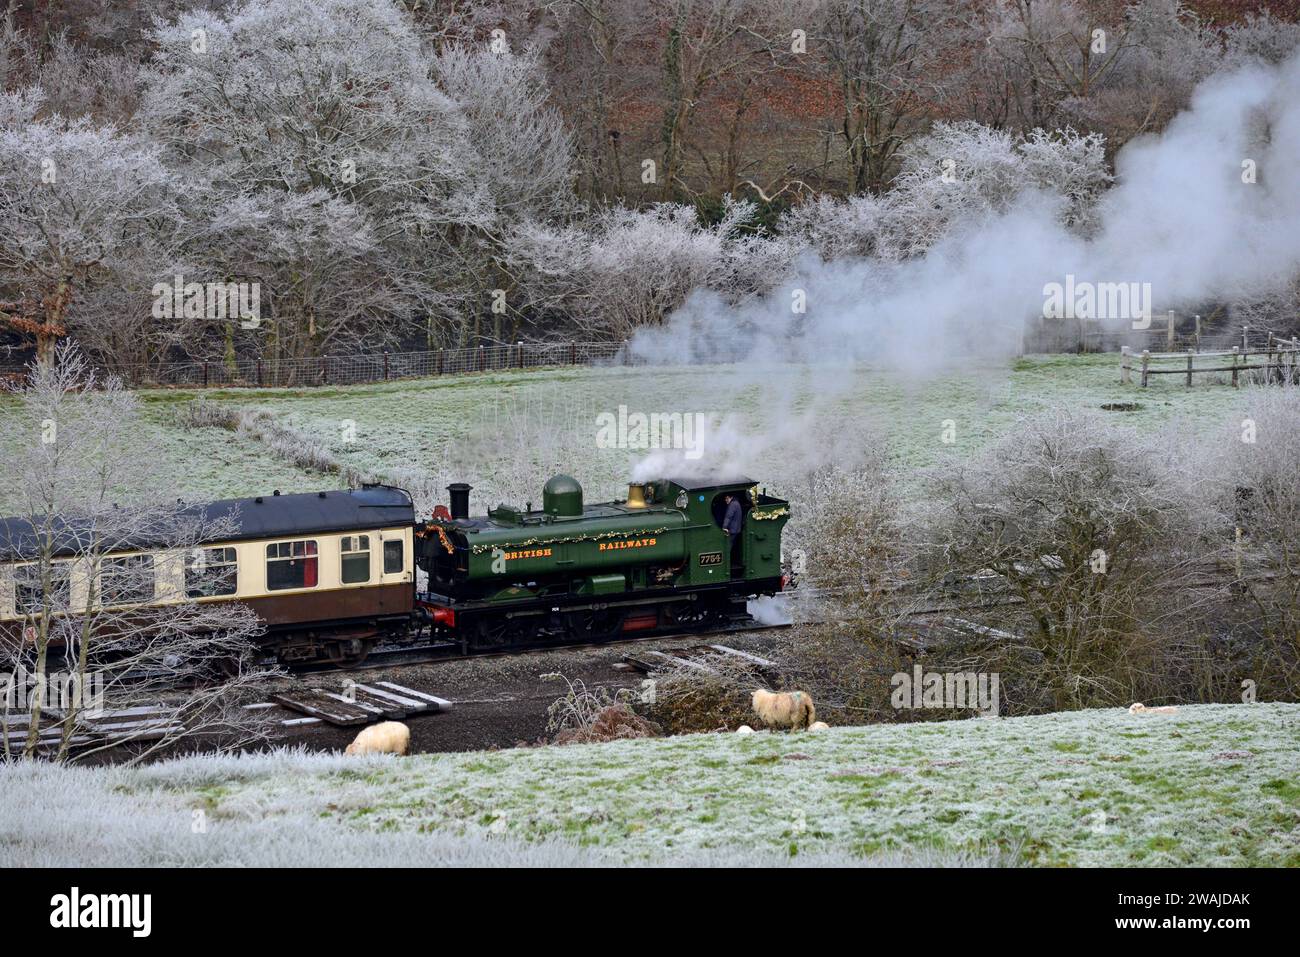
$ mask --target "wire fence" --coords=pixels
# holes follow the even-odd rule
[[[1119,352],[1126,347],[1133,353],[1140,353],[1144,350],[1155,352],[1226,352],[1236,347],[1243,351],[1266,349],[1280,337],[1264,328],[1253,328],[1244,325],[1233,331],[1199,332],[1193,324],[1183,327],[1162,325],[1144,330],[1097,331],[1078,332],[1064,329],[1038,330],[1026,337],[1023,352],[1028,353]]]
[[[196,360],[125,366],[113,370],[132,387],[185,387],[206,388],[225,387],[276,388],[363,384],[405,379],[552,366],[618,364],[628,361],[623,342],[558,342],[487,346],[414,352],[395,352],[289,359]]]
[[[625,365],[634,363],[624,343],[574,341],[469,347],[456,349],[341,355],[288,359],[261,358],[166,361],[144,365],[116,366],[112,371],[133,387],[224,388],[289,388],[378,383],[395,380],[553,366]],[[1126,346],[1134,355],[1143,352],[1228,351],[1237,346],[1242,352],[1271,348],[1277,337],[1269,331],[1241,326],[1239,331],[1202,334],[1193,327],[1172,328],[1168,325],[1139,330],[1077,332],[1061,328],[1038,329],[1024,338],[1023,353],[1119,352]],[[25,374],[25,362],[0,360],[0,378],[21,379]]]

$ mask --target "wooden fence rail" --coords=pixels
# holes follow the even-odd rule
[[[1139,355],[1140,387],[1147,388],[1152,375],[1179,375],[1184,377],[1186,387],[1192,387],[1194,375],[1230,372],[1232,387],[1239,387],[1241,374],[1249,372],[1275,373],[1274,379],[1300,384],[1300,339],[1276,339],[1270,333],[1263,349],[1248,351],[1236,345],[1229,351],[1199,352],[1190,348],[1183,352],[1154,353],[1144,349]],[[1131,384],[1132,380],[1134,352],[1127,346],[1121,348],[1120,379],[1122,384]],[[1227,365],[1197,366],[1197,359],[1216,359],[1231,360]],[[1154,362],[1166,362],[1178,359],[1178,366],[1170,368],[1153,367]],[[1250,363],[1250,357],[1264,357],[1263,363]]]

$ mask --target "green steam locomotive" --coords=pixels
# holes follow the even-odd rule
[[[747,478],[671,478],[629,485],[627,499],[592,505],[584,503],[581,485],[569,475],[556,475],[545,484],[540,510],[498,506],[479,518],[469,516],[469,484],[449,485],[450,509],[438,507],[432,520],[415,527],[415,558],[428,580],[416,597],[435,640],[457,642],[466,653],[553,643],[597,642],[631,634],[711,629],[748,622],[747,599],[779,593],[785,584],[781,567],[781,533],[790,513],[788,502],[764,493]],[[723,527],[728,497],[740,503],[743,519],[735,546]]]

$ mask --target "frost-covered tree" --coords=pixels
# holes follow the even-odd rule
[[[512,237],[512,253],[534,301],[570,314],[581,331],[602,337],[626,338],[639,328],[658,325],[696,289],[712,289],[735,301],[765,290],[780,279],[789,265],[789,246],[747,233],[755,211],[753,204],[727,200],[722,219],[713,226],[703,223],[693,206],[661,203],[641,211],[619,206],[600,212],[581,228],[524,228]]]
[[[156,274],[165,270],[180,239],[178,228],[184,218],[180,201],[182,182],[162,161],[160,147],[111,127],[97,128],[87,120],[35,119],[41,96],[31,92],[0,96],[0,220],[5,226],[0,242],[0,323],[33,340],[41,359],[48,360],[57,339],[75,329],[95,352],[103,354],[115,328],[150,316],[148,291]],[[127,343],[119,361],[137,353]]]
[[[906,147],[892,190],[880,196],[861,194],[839,199],[823,196],[793,208],[780,221],[781,235],[794,249],[811,249],[827,261],[846,256],[892,261],[923,253],[956,229],[986,221],[989,216],[1005,212],[1030,192],[1038,191],[1057,204],[1061,223],[1085,231],[1091,226],[1097,199],[1110,181],[1103,139],[1097,134],[1082,134],[1068,128],[1051,132],[1033,129],[1026,137],[969,121],[936,124],[928,134],[915,140]]]
[[[1300,692],[1300,536],[1300,433],[1295,424],[1300,408],[1300,390],[1293,385],[1270,384],[1251,391],[1245,413],[1216,436],[1211,460],[1218,487],[1219,513],[1225,526],[1235,529],[1235,567],[1242,574],[1238,586],[1248,609],[1249,619],[1258,622],[1262,640],[1255,649],[1252,673],[1265,694],[1293,697]]]
[[[923,252],[952,230],[1006,211],[1027,192],[1038,190],[1059,201],[1059,219],[1070,226],[1089,223],[1097,197],[1110,180],[1101,137],[1095,134],[1082,135],[1068,128],[1050,134],[1038,129],[1023,138],[1004,131],[994,130],[972,122],[937,124],[930,134],[914,142],[907,151],[893,190],[888,194],[889,216],[895,244],[907,255]]]
[[[0,476],[21,506],[19,514],[0,519],[0,586],[14,604],[19,620],[5,623],[8,638],[0,643],[0,673],[8,689],[21,680],[32,684],[25,708],[12,712],[8,694],[0,705],[3,758],[45,756],[63,761],[107,746],[81,744],[88,712],[158,704],[165,697],[158,738],[145,747],[145,753],[174,742],[181,736],[219,729],[232,732],[243,722],[230,705],[261,678],[242,666],[262,625],[253,610],[233,602],[194,602],[189,578],[204,544],[230,535],[229,519],[210,520],[158,489],[148,456],[140,454],[138,400],[115,379],[96,380],[74,345],[63,343],[49,363],[33,365],[30,378],[17,388],[5,417],[13,454],[6,456]],[[225,684],[195,684],[195,679],[211,678],[218,669],[233,673]],[[67,692],[66,700],[50,700],[51,688]]]
[[[554,222],[579,211],[573,192],[573,141],[557,109],[551,104],[547,82],[537,57],[477,44],[446,46],[430,64],[436,83],[456,104],[476,157],[473,174],[490,208],[490,216],[476,224],[460,244],[457,259],[462,268],[463,284],[472,297],[467,306],[475,318],[472,333],[476,341],[483,335],[483,318],[492,323],[492,340],[514,342],[521,336],[525,302],[511,268],[508,236],[523,224]]]
[[[899,254],[892,234],[888,199],[874,194],[854,194],[840,199],[824,194],[791,208],[780,220],[781,235],[794,247],[813,251],[825,261],[848,257],[861,258],[896,259]]]
[[[242,3],[223,15],[193,12],[154,30],[156,76],[148,92],[145,111],[155,134],[214,186],[204,212],[220,242],[223,214],[246,213],[231,224],[241,232],[261,224],[279,240],[242,249],[243,270],[261,277],[269,308],[261,328],[272,356],[314,356],[356,328],[354,320],[392,315],[407,318],[441,307],[454,292],[440,285],[439,267],[455,232],[491,223],[492,211],[487,189],[474,171],[478,158],[468,138],[468,126],[457,106],[429,76],[426,54],[407,14],[395,4],[344,0],[274,0],[270,3]],[[360,275],[366,276],[354,307],[340,313],[329,308]],[[301,268],[305,250],[316,257],[309,275]],[[318,257],[332,249],[345,251],[340,261]]]
[[[965,37],[960,28],[970,9],[966,0],[827,0],[814,8],[814,29],[842,98],[843,115],[840,131],[852,192],[881,191],[891,178],[898,150],[923,129],[928,109],[952,93],[951,85],[958,77],[951,64]]]
[[[1227,27],[1224,32],[1223,68],[1228,69],[1254,62],[1281,63],[1294,53],[1300,45],[1300,23],[1279,19],[1266,9],[1259,13],[1251,12],[1242,20]]]
[[[1149,676],[1167,671],[1156,659],[1179,660],[1183,654],[1166,633],[1181,627],[1186,638],[1186,618],[1197,602],[1187,590],[1205,533],[1209,487],[1202,476],[1182,467],[1179,455],[1162,454],[1139,436],[1090,415],[1055,408],[1021,421],[1009,435],[972,462],[952,463],[936,473],[929,491],[936,513],[929,533],[932,570],[951,584],[980,581],[1021,602],[1005,626],[1020,634],[996,652],[1016,670],[1035,675],[1057,710],[1128,702],[1141,693]]]

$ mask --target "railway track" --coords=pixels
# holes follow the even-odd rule
[[[453,644],[421,646],[412,648],[398,647],[389,649],[379,648],[371,651],[363,661],[353,664],[316,663],[293,667],[290,671],[293,675],[323,674],[377,669],[450,660],[465,660],[525,656],[557,651],[578,651],[632,645],[664,640],[786,629],[793,623],[772,624],[731,622],[704,629],[684,629],[584,643],[549,643],[497,650],[462,653],[458,645]]]

